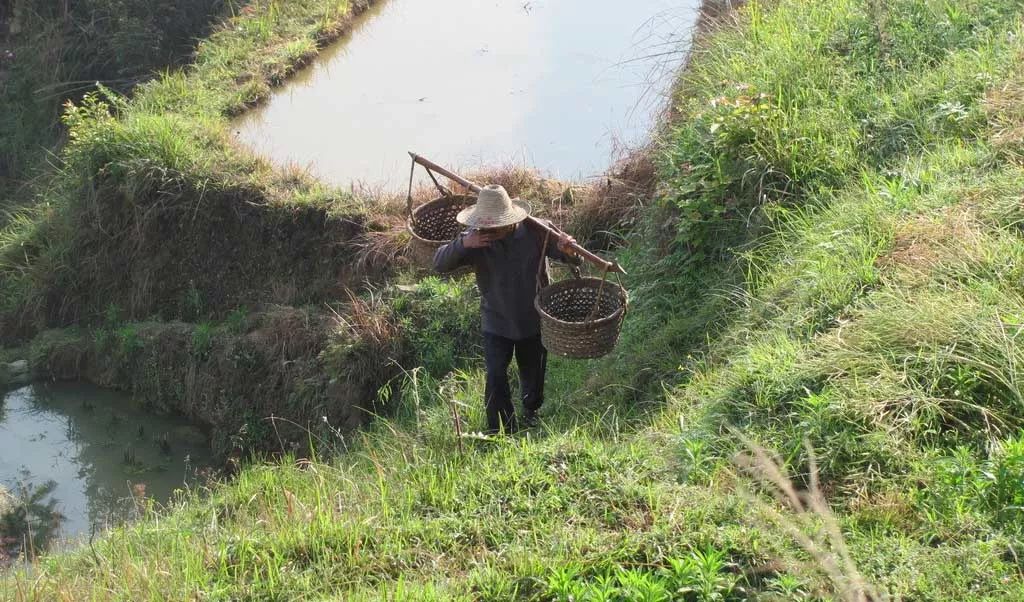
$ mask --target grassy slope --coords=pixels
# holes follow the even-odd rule
[[[0,230],[0,345],[27,345],[38,378],[77,379],[130,391],[156,409],[177,411],[210,428],[217,451],[303,445],[303,429],[324,417],[346,430],[362,422],[378,388],[399,371],[393,360],[405,363],[420,322],[446,332],[476,319],[464,314],[444,316],[433,295],[387,290],[386,304],[349,299],[347,292],[392,271],[407,238],[393,199],[366,199],[323,186],[295,169],[275,169],[234,145],[227,118],[267,95],[270,89],[341,33],[364,2],[253,2],[198,47],[193,64],[139,87],[130,101],[106,92],[90,95],[64,113],[71,137],[61,156],[61,168],[39,182],[40,200]],[[544,200],[559,192],[520,168],[487,173],[486,180],[500,179],[512,193]],[[426,353],[426,360],[452,366],[449,350]],[[284,416],[298,427],[269,427],[266,416]],[[600,229],[600,219],[589,219],[589,228]]]
[[[320,46],[343,33],[355,5],[347,0],[319,2],[254,3],[199,46],[192,66],[138,87],[130,103],[116,96],[92,95],[64,116],[71,134],[58,172],[39,184],[39,202],[14,216],[0,234],[0,331],[2,340],[24,339],[47,327],[99,322],[111,302],[127,318],[195,319],[197,313],[223,314],[244,302],[302,303],[334,290],[347,273],[333,266],[350,264],[352,238],[362,232],[363,202],[316,183],[301,173],[278,171],[235,148],[228,130],[228,117],[267,95],[273,86],[311,58]],[[201,306],[202,312],[189,311],[188,304]]]
[[[348,599],[570,599],[664,599],[670,590],[684,599],[814,599],[835,595],[845,583],[820,571],[837,546],[818,545],[815,561],[792,535],[823,523],[750,492],[755,486],[731,461],[742,445],[731,429],[780,452],[798,485],[809,482],[805,438],[814,446],[819,476],[856,565],[871,583],[902,599],[1024,599],[1019,552],[1024,461],[1018,336],[1024,316],[1021,282],[1022,101],[1024,53],[1017,3],[928,0],[811,2],[784,0],[775,5],[749,4],[738,23],[706,41],[678,89],[679,118],[660,144],[658,205],[626,251],[635,307],[615,356],[593,364],[552,361],[549,418],[541,431],[502,442],[453,437],[452,410],[468,425],[480,424],[481,370],[473,365],[442,378],[427,371],[410,371],[396,415],[355,438],[320,441],[321,448],[348,447],[340,459],[253,467],[203,501],[183,499],[178,509],[109,535],[92,550],[50,558],[30,577],[4,580],[0,593],[36,599],[320,599],[343,595]],[[431,295],[453,294],[446,285],[434,282]],[[429,358],[431,337],[417,343]]]
[[[131,100],[101,90],[64,112],[69,135],[57,168],[34,184],[38,197],[0,229],[0,345],[24,345],[46,329],[75,328],[33,340],[40,377],[83,378],[136,392],[160,408],[174,408],[210,426],[225,452],[231,435],[261,422],[257,414],[285,415],[302,424],[328,413],[338,424],[359,422],[354,408],[380,386],[380,371],[326,370],[318,355],[328,347],[350,347],[351,328],[327,328],[332,316],[323,303],[346,299],[343,290],[373,276],[376,268],[353,261],[368,230],[386,228],[369,220],[365,200],[324,186],[297,170],[278,170],[236,147],[229,130],[229,117],[261,99],[326,44],[341,35],[365,1],[252,2],[198,46],[192,64],[136,88]],[[241,438],[262,443],[271,440],[265,424],[260,424],[259,436]],[[331,361],[345,355],[335,348]],[[244,402],[251,411],[235,411]]]
[[[79,98],[101,82],[116,90],[128,92],[138,82],[151,79],[155,72],[185,62],[191,54],[197,39],[208,35],[211,23],[228,14],[234,6],[221,0],[163,0],[156,2],[137,0],[85,0],[66,5],[19,0],[8,3],[0,18],[11,18],[12,10],[18,13],[17,33],[7,37],[9,23],[0,22],[0,44],[7,55],[0,59],[0,102],[6,109],[0,116],[0,225],[6,221],[5,211],[25,204],[31,200],[32,181],[45,172],[52,149],[58,146],[63,133],[59,127],[61,105],[69,98]]]

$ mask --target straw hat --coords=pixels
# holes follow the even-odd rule
[[[527,218],[530,212],[530,208],[528,204],[517,199],[512,201],[504,188],[499,185],[488,185],[479,191],[476,204],[461,211],[455,218],[458,222],[467,226],[481,228],[497,228],[512,225],[520,222]]]

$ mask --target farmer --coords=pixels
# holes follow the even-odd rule
[[[524,222],[529,214],[529,205],[519,200],[512,201],[503,187],[492,184],[480,190],[476,204],[460,212],[455,219],[469,228],[452,242],[438,249],[434,257],[434,269],[439,272],[448,272],[463,266],[473,266],[481,296],[482,329],[486,370],[485,401],[488,433],[515,432],[520,425],[516,418],[506,371],[514,354],[518,365],[523,406],[522,426],[535,426],[544,397],[544,384],[547,353],[541,342],[540,319],[534,304],[538,284],[544,286],[548,284],[547,261],[540,256],[546,247],[546,256],[575,264],[579,262],[571,246],[576,240],[563,233],[552,235],[546,245],[543,236]]]

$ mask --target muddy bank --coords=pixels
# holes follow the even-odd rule
[[[221,456],[259,450],[289,451],[308,445],[308,429],[321,433],[329,425],[348,432],[367,420],[376,389],[393,375],[393,369],[351,371],[332,363],[325,356],[330,350],[355,344],[358,337],[329,320],[326,314],[280,306],[248,317],[237,322],[216,327],[179,322],[128,323],[112,330],[68,330],[44,332],[32,345],[33,375],[40,379],[85,381],[103,387],[127,391],[154,412],[178,413],[207,427],[214,451]]]
[[[26,384],[31,381],[31,374],[27,360],[21,359],[8,362],[0,361],[0,392],[10,388]]]

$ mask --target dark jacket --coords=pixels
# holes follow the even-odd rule
[[[541,286],[548,284],[547,261],[541,262],[541,251],[544,244],[543,235],[521,222],[512,234],[501,240],[495,241],[485,248],[469,249],[463,245],[463,239],[469,232],[463,232],[452,242],[439,248],[434,257],[434,269],[439,272],[448,272],[463,266],[471,266],[475,269],[477,283],[481,296],[482,329],[486,332],[514,340],[521,340],[535,336],[540,333],[540,318],[534,306],[539,270],[541,277]],[[578,265],[578,258],[570,258],[557,249],[557,238],[550,236],[545,256]]]

